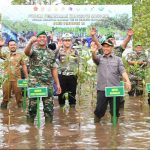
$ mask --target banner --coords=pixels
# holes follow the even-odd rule
[[[4,7],[0,7],[1,12],[4,18],[3,19],[7,18],[8,19],[13,21],[22,20],[26,20],[26,19],[30,21],[38,24],[42,24],[44,23],[48,25],[48,26],[65,27],[86,27],[94,23],[105,19],[109,17],[113,17],[120,14],[126,14],[130,19],[132,16],[132,6],[130,5],[79,5],[63,5],[59,6],[49,5],[36,5],[38,6],[30,5],[9,5],[6,10],[6,6]]]
[[[14,40],[20,41],[20,44],[25,43],[29,40],[30,37],[34,35],[38,32],[42,30],[47,31],[49,35],[53,34],[54,40],[56,36],[57,37],[61,36],[63,32],[68,32],[72,33],[76,37],[80,37],[84,38],[89,36],[89,30],[91,26],[96,26],[98,33],[100,33],[99,37],[110,32],[115,32],[117,38],[122,40],[126,36],[126,32],[128,28],[132,25],[132,5],[14,5],[4,6],[0,5],[0,10],[2,25],[1,29],[4,37],[6,39],[6,43],[11,38],[16,39]]]

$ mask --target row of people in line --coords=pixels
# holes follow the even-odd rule
[[[55,83],[57,87],[58,98],[60,106],[64,107],[65,103],[64,92],[70,92],[69,97],[69,103],[71,107],[75,107],[76,103],[76,99],[75,98],[76,94],[77,82],[77,77],[74,70],[78,65],[79,54],[77,50],[71,48],[72,42],[72,36],[68,33],[64,34],[62,38],[63,43],[63,47],[59,48],[59,50],[54,52],[49,49],[47,45],[47,34],[43,31],[30,39],[27,45],[24,50],[24,52],[29,58],[30,73],[28,74],[27,68],[23,60],[23,56],[16,52],[17,48],[17,43],[13,40],[9,41],[8,46],[10,53],[3,54],[0,49],[0,57],[6,60],[4,66],[8,80],[5,81],[3,85],[3,100],[1,104],[1,108],[7,108],[7,103],[8,105],[11,89],[13,88],[18,106],[20,107],[22,103],[21,98],[20,90],[17,86],[17,80],[21,78],[21,75],[19,69],[21,64],[22,65],[25,77],[29,79],[29,87],[36,87],[47,86],[49,89],[52,88],[51,80],[53,76],[53,78]],[[112,98],[106,98],[104,90],[106,86],[116,86],[120,84],[120,75],[122,76],[126,83],[127,88],[130,92],[131,86],[130,81],[124,67],[122,60],[117,56],[120,56],[130,40],[133,34],[132,28],[127,31],[127,37],[123,43],[120,47],[114,47],[114,36],[110,35],[99,43],[96,37],[96,30],[93,28],[91,31],[91,35],[93,42],[91,45],[93,61],[97,64],[97,105],[95,111],[95,122],[99,122],[104,115],[109,101],[110,105],[110,111],[112,117]],[[43,107],[44,115],[46,120],[52,120],[53,116],[53,101],[52,96],[50,90],[49,91],[48,97],[43,99]],[[28,120],[33,122],[36,115],[37,107],[37,103],[35,99],[30,99],[29,104],[27,118]],[[117,108],[116,113],[119,118],[119,113],[120,103],[121,99],[119,97],[117,103]],[[59,75],[57,70],[56,55],[59,60],[60,64]],[[0,39],[0,47],[4,46],[4,41]],[[99,50],[100,55],[97,55],[97,50]],[[71,56],[68,61],[67,56]],[[114,52],[114,48],[115,50],[117,53]]]

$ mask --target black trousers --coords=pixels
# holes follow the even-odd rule
[[[64,94],[65,92],[69,92],[69,103],[70,105],[74,105],[76,104],[76,100],[75,98],[76,94],[77,82],[77,76],[75,75],[68,75],[70,76],[62,75],[60,73],[59,77],[60,85],[62,89],[62,93],[58,96],[59,103],[60,105],[64,105],[65,103],[65,99]]]
[[[97,117],[102,118],[104,116],[107,109],[107,106],[109,102],[110,108],[110,113],[112,117],[113,115],[113,97],[106,97],[105,95],[105,91],[97,91],[97,101],[96,108],[94,112],[94,113]],[[119,106],[120,102],[120,97],[116,97],[116,115],[118,118],[120,114],[119,113],[119,108],[120,104]]]

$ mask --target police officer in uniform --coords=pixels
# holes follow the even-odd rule
[[[65,98],[64,93],[66,93],[66,91],[69,95],[69,101],[70,107],[75,107],[76,103],[76,97],[75,99],[76,94],[77,82],[77,74],[76,76],[78,65],[78,51],[76,49],[72,49],[72,35],[69,33],[64,33],[62,37],[63,43],[63,47],[59,49],[57,56],[59,63],[59,79],[62,90],[62,92],[58,97],[60,107],[63,107],[65,104]]]

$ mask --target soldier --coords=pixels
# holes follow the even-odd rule
[[[71,107],[75,107],[76,103],[76,99],[75,98],[76,94],[77,82],[77,77],[76,73],[78,66],[78,54],[77,50],[71,48],[72,44],[72,35],[68,33],[67,33],[62,36],[63,44],[63,48],[60,48],[58,52],[57,57],[59,61],[59,79],[62,90],[62,93],[58,96],[59,104],[62,108],[65,104],[65,100],[64,93],[68,92],[69,94],[69,103]]]
[[[28,45],[26,46],[24,51],[27,56],[29,56],[29,63],[30,67],[29,80],[30,82],[29,87],[39,87],[44,86],[48,87],[48,91],[49,91],[48,95],[49,96],[42,99],[43,100],[43,104],[44,110],[43,108],[45,119],[45,121],[49,121],[51,122],[53,118],[53,104],[52,95],[50,91],[50,89],[52,88],[52,84],[51,86],[50,81],[52,76],[57,86],[57,93],[61,94],[61,90],[59,82],[57,70],[57,66],[55,61],[55,57],[54,52],[47,48],[47,35],[45,31],[41,31],[43,32],[39,32],[36,37],[34,36],[30,39]],[[37,112],[37,103],[36,98],[33,98],[29,100],[29,104],[27,117],[27,121],[33,122]]]
[[[21,90],[18,86],[17,88],[17,80],[20,79],[21,79],[21,74],[20,67],[22,66],[25,76],[25,78],[28,78],[28,74],[26,65],[23,59],[23,54],[17,52],[17,46],[16,41],[15,41],[11,39],[8,43],[8,48],[10,52],[4,53],[1,50],[1,49],[4,44],[4,42],[1,38],[0,41],[0,58],[4,59],[4,75],[6,80],[5,81],[3,85],[3,100],[1,104],[1,108],[3,109],[7,109],[8,101],[9,103],[9,98],[11,94],[11,90],[13,90],[14,94],[15,94],[16,100],[18,107],[21,107],[22,105],[22,99]]]
[[[126,86],[129,91],[130,91],[131,87],[131,84],[127,74],[124,67],[123,63],[119,57],[114,55],[112,51],[113,51],[113,44],[111,40],[106,40],[102,42],[103,54],[104,55],[99,54],[98,56],[97,53],[97,46],[92,45],[91,50],[92,48],[92,58],[95,63],[97,66],[97,103],[96,108],[94,113],[95,115],[94,122],[96,123],[100,121],[100,120],[105,114],[107,108],[108,102],[110,106],[110,113],[112,117],[113,115],[113,98],[111,97],[106,97],[105,94],[105,87],[119,86],[120,84],[120,80],[119,76],[122,75],[123,78],[126,82],[125,86]],[[117,98],[116,105],[116,113],[117,117],[119,117],[120,99],[119,97],[115,97]]]
[[[142,95],[143,93],[143,86],[142,82],[144,78],[145,80],[145,68],[148,62],[148,59],[146,54],[142,47],[141,43],[137,43],[135,46],[134,51],[132,52],[127,54],[127,61],[129,65],[129,74],[130,74],[129,76],[132,84],[132,88],[130,92],[129,93],[130,97],[131,96],[137,95],[135,96]]]

